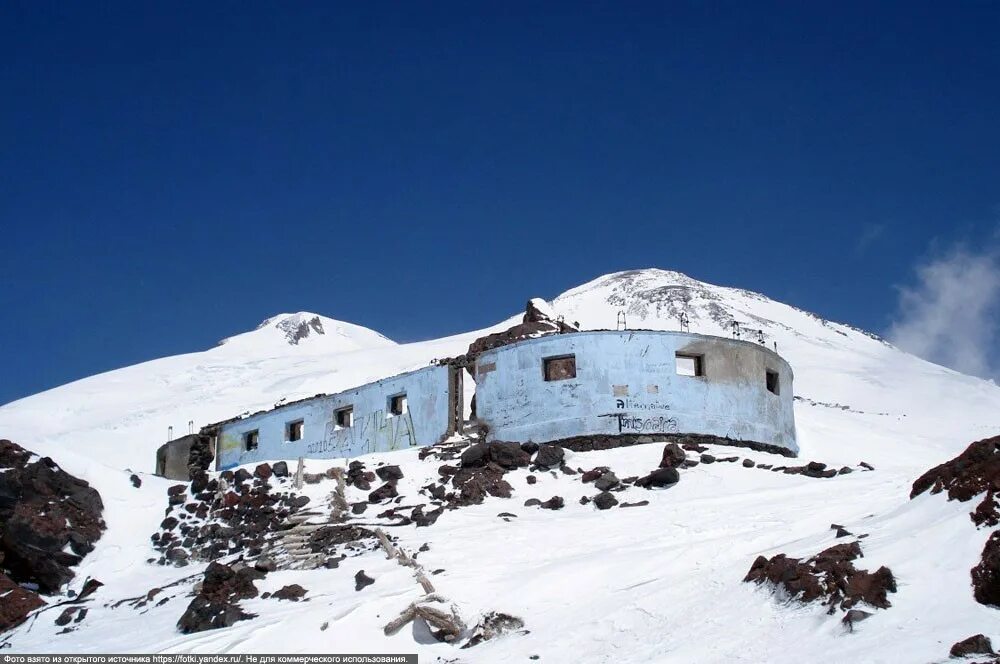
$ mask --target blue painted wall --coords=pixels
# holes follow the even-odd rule
[[[381,452],[437,443],[449,433],[449,368],[445,366],[432,366],[364,385],[341,393],[319,397],[261,413],[220,425],[217,443],[217,467],[223,469],[250,463],[283,459],[352,457],[373,452]],[[388,406],[389,397],[403,393],[407,395],[407,412],[401,415],[391,415]],[[287,423],[300,419],[304,422],[303,439],[292,442],[286,441]],[[334,412],[349,405],[353,408],[353,426],[343,427],[336,425]],[[254,450],[245,450],[244,435],[253,430],[258,432],[258,447]]]
[[[477,360],[476,390],[477,418],[488,427],[488,440],[548,442],[588,434],[628,434],[699,433],[782,446],[796,453],[792,382],[794,374],[786,361],[765,347],[751,342],[688,333],[644,331],[600,331],[540,337],[485,352]],[[543,375],[543,358],[574,354],[576,378],[547,382]],[[676,373],[677,352],[704,356],[704,377],[681,376]],[[778,395],[767,390],[765,374],[767,370],[778,372]]]

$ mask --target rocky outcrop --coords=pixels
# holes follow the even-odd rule
[[[971,571],[973,593],[976,601],[982,604],[1000,608],[1000,531],[995,531],[985,543],[980,562]]]
[[[186,634],[232,626],[238,621],[257,617],[242,610],[237,604],[240,600],[256,597],[259,593],[252,581],[265,577],[265,572],[247,566],[236,570],[231,567],[214,562],[207,567],[200,588],[177,624],[179,630]]]
[[[8,440],[0,440],[0,561],[1,571],[14,582],[36,584],[42,593],[56,592],[74,577],[72,569],[91,551],[106,527],[102,518],[103,504],[99,493],[86,482],[64,471],[49,457],[40,458]]]
[[[994,651],[990,639],[982,634],[977,634],[954,644],[951,648],[949,654],[953,657],[964,657],[970,655],[982,654],[993,655]]]
[[[471,363],[480,354],[488,350],[511,344],[522,340],[552,334],[579,332],[578,327],[566,323],[558,319],[553,319],[551,313],[544,310],[548,308],[541,299],[532,299],[526,305],[526,310],[521,323],[501,332],[486,335],[477,339],[470,345],[464,358]]]
[[[997,526],[1000,522],[997,499],[1000,489],[1000,436],[974,442],[958,456],[926,472],[914,482],[910,495],[911,499],[927,491],[933,494],[947,492],[949,500],[967,502],[983,494],[983,499],[971,514],[972,521],[980,526]]]
[[[769,559],[763,556],[758,556],[743,581],[771,585],[784,591],[789,598],[805,603],[820,600],[829,607],[829,612],[833,613],[838,607],[846,610],[862,603],[878,608],[886,609],[891,606],[887,594],[896,592],[896,582],[891,570],[883,566],[874,572],[856,569],[852,561],[863,556],[859,542],[852,542],[833,546],[806,560],[802,560],[778,554]]]
[[[46,604],[44,600],[36,593],[22,587],[4,574],[0,573],[0,619],[0,633],[12,628],[23,622],[30,612]],[[0,558],[0,564],[2,564],[2,558]]]

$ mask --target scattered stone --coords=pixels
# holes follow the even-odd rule
[[[449,501],[452,505],[461,506],[476,504],[480,504],[487,495],[504,498],[510,498],[513,488],[503,479],[504,469],[495,463],[491,463],[481,467],[463,468],[456,473],[452,479],[452,484],[457,490],[457,494],[449,495]]]
[[[853,631],[853,627],[855,623],[860,622],[872,616],[872,613],[858,609],[849,609],[842,618],[842,622],[848,627],[849,631]]]
[[[564,508],[564,501],[562,497],[558,496],[554,496],[546,501],[540,503],[538,507],[545,509],[557,510]]]
[[[368,499],[368,503],[377,503],[389,499],[397,497],[399,495],[394,482],[387,482],[380,487],[369,494]]]
[[[524,503],[524,507],[528,507],[542,504],[541,503],[541,500],[537,498],[529,498],[531,499],[527,499]]]
[[[839,469],[838,472],[839,475],[844,475],[849,474],[853,472],[853,469],[849,467],[845,466]]]
[[[390,465],[377,468],[375,472],[378,477],[385,482],[396,481],[403,478],[403,473],[398,465]]]
[[[686,455],[683,449],[676,443],[669,443],[664,448],[659,466],[661,468],[675,468],[680,467],[686,459]]]
[[[237,483],[241,483],[245,482],[250,481],[253,477],[249,471],[244,468],[240,468],[235,471],[234,476],[234,481]]]
[[[754,468],[755,466],[755,462],[749,458],[745,458],[742,462],[742,466],[746,468]]]
[[[256,466],[253,474],[254,476],[263,480],[268,480],[273,474],[273,470],[271,466],[267,463],[263,463]]]
[[[356,573],[355,578],[355,590],[359,591],[375,582],[375,580],[365,574],[364,570],[361,570]]]
[[[606,510],[618,504],[618,500],[608,491],[604,491],[593,498],[593,502],[600,510]]]
[[[134,488],[140,488],[142,483],[142,482],[138,475],[134,474],[130,474],[130,481]]]
[[[279,477],[287,477],[289,474],[287,462],[283,461],[280,461],[273,464],[272,468],[272,472],[274,476]]]
[[[526,480],[527,484],[532,485],[537,483],[537,477],[534,475],[531,474],[527,475]]]
[[[476,443],[467,448],[461,455],[460,459],[462,468],[483,466],[489,460],[488,449],[485,443]]]
[[[363,501],[359,501],[351,504],[351,509],[352,513],[356,515],[364,513],[367,508],[368,503]]]
[[[695,443],[685,443],[681,445],[684,450],[691,451],[698,453],[705,452],[708,448],[702,445]]]
[[[498,442],[487,443],[490,460],[504,469],[509,470],[528,466],[530,462],[530,455],[522,449],[518,443]]]
[[[654,487],[662,488],[674,485],[679,481],[679,472],[674,468],[658,468],[650,473],[650,474],[635,481],[635,485],[647,489]]]
[[[609,471],[594,481],[595,488],[602,492],[606,492],[619,485],[620,482],[613,472]]]
[[[957,658],[975,654],[986,654],[991,655],[995,654],[990,639],[982,634],[977,634],[954,644],[950,650],[950,655]]]
[[[272,597],[279,600],[298,601],[307,594],[307,590],[297,584],[293,584],[285,586],[273,593]]]
[[[259,556],[254,563],[254,568],[261,572],[266,573],[272,572],[278,570],[278,565],[274,560],[267,556]]]
[[[875,470],[875,468],[871,465],[866,462],[862,461],[858,465],[866,470],[871,471]]]
[[[700,462],[706,464],[710,464],[715,462],[716,458],[709,454],[701,454],[700,458]]]
[[[536,443],[530,441],[525,443],[521,443],[521,448],[530,456],[535,454],[538,450],[540,446]]]
[[[643,506],[647,506],[649,503],[648,499],[632,503],[626,502],[620,504],[619,507],[622,508]]]
[[[558,467],[562,465],[565,454],[564,448],[554,445],[544,444],[540,445],[534,459],[535,465],[547,469]]]

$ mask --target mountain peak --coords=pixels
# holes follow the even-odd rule
[[[258,330],[267,327],[273,327],[283,332],[287,341],[291,345],[295,345],[312,334],[324,335],[325,333],[321,317],[319,315],[308,312],[298,312],[293,314],[280,314],[265,320],[258,326]]]
[[[220,346],[231,347],[235,344],[240,346],[265,344],[269,346],[309,346],[324,350],[349,351],[395,345],[393,341],[374,330],[310,312],[303,311],[294,313],[283,313],[267,318],[252,331],[236,335],[222,340]]]

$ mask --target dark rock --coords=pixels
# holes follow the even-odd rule
[[[620,507],[623,508],[641,506],[647,506],[649,503],[648,499],[632,503],[627,502],[621,503]]]
[[[994,654],[991,642],[989,638],[982,634],[977,634],[954,644],[950,650],[950,655],[957,658],[975,654],[986,654],[990,655]]]
[[[253,477],[249,471],[244,468],[240,468],[235,471],[234,476],[234,481],[237,483],[242,483],[250,481]]]
[[[256,466],[253,475],[263,480],[268,480],[273,474],[273,470],[271,466],[267,463],[263,463]]]
[[[475,467],[479,467],[485,465],[489,459],[488,449],[485,443],[476,443],[464,450],[460,458],[462,468]]]
[[[501,518],[516,518],[517,516],[518,515],[512,513],[506,512],[502,512],[497,515],[497,516]]]
[[[56,618],[55,623],[58,626],[64,626],[69,624],[72,620],[79,607],[68,607],[62,611],[60,615]]]
[[[618,504],[618,501],[610,492],[604,491],[593,498],[593,502],[599,509],[604,510],[609,509]]]
[[[563,448],[555,445],[544,444],[540,445],[534,459],[534,463],[539,467],[547,469],[559,467],[563,462],[565,456],[565,452]]]
[[[524,506],[527,507],[538,505],[541,505],[541,500],[537,498],[530,498],[524,502]]]
[[[168,487],[167,493],[170,497],[181,495],[185,493],[187,489],[186,485],[178,484]]]
[[[365,574],[364,570],[361,570],[356,573],[355,578],[355,590],[359,591],[375,582],[375,580]]]
[[[537,477],[531,474],[529,474],[526,478],[526,483],[530,485],[536,484],[537,482]]]
[[[604,474],[611,471],[606,467],[598,467],[591,470],[583,472],[581,476],[581,481],[584,483],[592,482],[596,480]]]
[[[609,471],[594,481],[594,485],[597,490],[602,492],[606,492],[619,485],[620,482],[613,472]]]
[[[659,468],[675,468],[680,467],[682,463],[686,460],[686,455],[683,449],[676,443],[670,443],[665,446],[663,452]]]
[[[288,502],[289,505],[294,508],[302,508],[310,502],[310,497],[303,495],[298,495],[291,498]]]
[[[554,496],[546,501],[540,503],[538,507],[545,509],[557,510],[564,508],[564,500],[559,496]]]
[[[194,598],[178,621],[177,626],[180,631],[185,634],[195,633],[212,629],[217,629],[231,626],[239,621],[255,618],[255,614],[249,614],[234,604],[213,602],[205,597],[199,595]]]
[[[498,442],[494,442],[487,445],[490,459],[502,468],[509,470],[528,466],[530,462],[530,456],[522,449],[518,443]]]
[[[980,561],[971,571],[974,598],[982,604],[1000,608],[1000,531],[994,531],[984,545]]]
[[[755,466],[755,462],[749,458],[745,458],[742,462],[742,466],[746,468],[752,468]]]
[[[534,454],[538,451],[539,447],[538,443],[530,442],[521,443],[522,450],[526,452],[529,456]]]
[[[860,622],[872,616],[872,613],[858,609],[849,609],[842,618],[842,622],[847,626],[849,630],[853,631],[853,627],[855,623]]]
[[[896,583],[892,572],[884,566],[873,572],[855,569],[852,561],[862,556],[861,548],[857,541],[833,546],[804,561],[778,554],[769,559],[759,555],[743,581],[761,584],[769,583],[784,590],[790,598],[804,603],[822,599],[832,612],[834,608],[849,609],[860,602],[882,609],[891,607],[887,594],[896,591]]]
[[[572,476],[578,474],[578,471],[564,464],[560,466],[560,470],[563,474]]]
[[[239,600],[256,597],[258,592],[252,581],[262,575],[260,571],[247,567],[236,570],[228,566],[213,562],[206,569],[200,591],[191,602],[178,622],[178,629],[185,634],[231,626],[235,622],[255,617],[235,605]]]
[[[444,510],[443,506],[425,513],[423,510],[423,506],[418,506],[412,510],[410,518],[416,525],[418,527],[426,527],[434,524]]]
[[[364,513],[368,505],[368,502],[356,502],[351,504],[351,510],[353,514],[360,514]]]
[[[706,464],[710,464],[715,462],[716,458],[709,454],[701,454],[700,458],[700,462]]]
[[[679,481],[679,472],[674,468],[658,468],[646,476],[636,480],[635,485],[644,488],[672,486]]]
[[[457,506],[477,504],[481,503],[487,495],[496,497],[509,498],[512,492],[512,487],[503,479],[504,471],[493,462],[483,467],[462,468],[452,479],[452,484],[457,490],[457,494],[452,494],[449,499],[452,504]]]
[[[254,562],[254,568],[262,572],[267,573],[275,571],[279,568],[277,564],[273,559],[265,556],[261,556]]]
[[[279,600],[299,601],[308,591],[296,583],[285,586],[273,593],[272,597]]]
[[[1000,436],[972,443],[958,456],[926,472],[914,482],[910,495],[911,499],[929,490],[932,495],[946,490],[949,500],[968,501],[984,493],[982,503],[970,514],[976,525],[996,526],[1000,524],[1000,511],[996,500],[1000,497]]]
[[[36,593],[20,586],[4,574],[0,573],[0,611],[0,633],[8,630],[22,623],[30,612],[46,604],[44,600]],[[4,451],[0,445],[0,452]]]
[[[866,470],[871,471],[875,470],[875,468],[871,465],[863,461],[861,461],[858,465]]]
[[[0,443],[0,557],[4,573],[16,584],[34,584],[44,593],[55,592],[74,577],[71,568],[94,548],[105,527],[102,517],[103,505],[100,495],[84,481],[62,470],[50,457],[39,458],[15,444],[3,439]],[[181,492],[186,491],[186,485],[178,485]]]
[[[849,474],[853,472],[853,469],[849,467],[845,466],[839,469],[838,472],[839,475],[844,475]]]
[[[134,488],[140,488],[142,483],[142,482],[138,475],[134,474],[130,474],[130,481]]]
[[[368,494],[368,503],[378,503],[391,498],[394,498],[400,494],[396,489],[396,482],[387,482]]]
[[[376,469],[376,475],[385,482],[396,481],[403,478],[403,473],[398,465],[390,465],[388,466],[383,466]]]
[[[280,461],[273,464],[272,468],[272,472],[274,476],[279,477],[287,477],[289,473],[287,462],[283,461]]]

